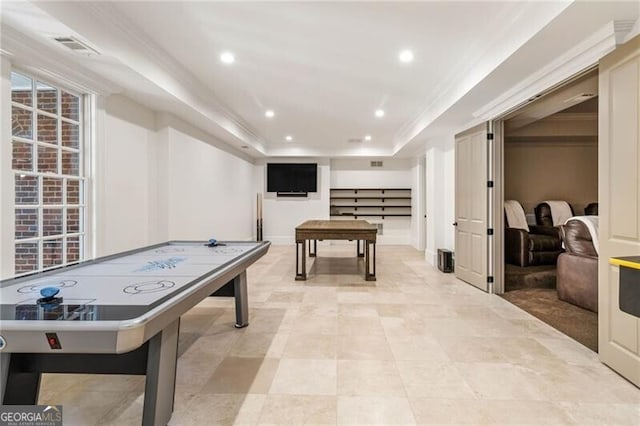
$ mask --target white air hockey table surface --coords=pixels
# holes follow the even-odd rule
[[[270,242],[220,242],[218,246],[210,247],[199,241],[172,241],[24,277],[0,281],[0,365],[2,376],[2,391],[0,402],[7,404],[36,404],[41,372],[145,374],[147,378],[143,424],[167,424],[172,410],[180,316],[204,299],[224,287],[232,287],[236,303],[236,328],[248,325],[246,269],[268,251]],[[41,288],[54,287],[59,289],[56,303],[38,303]],[[169,396],[164,394],[169,385],[171,403],[167,404]]]

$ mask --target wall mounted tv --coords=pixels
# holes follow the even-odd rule
[[[309,192],[317,192],[317,163],[267,163],[267,192],[276,192],[283,195],[305,195]]]

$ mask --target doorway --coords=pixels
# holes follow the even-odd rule
[[[563,232],[565,221],[571,217],[597,214],[598,194],[598,70],[594,69],[586,72],[557,88],[534,98],[527,105],[512,112],[500,120],[501,137],[500,150],[502,161],[501,209],[497,209],[501,218],[502,244],[500,248],[501,291],[497,291],[507,300],[595,351],[598,346],[597,292],[597,256],[576,256],[567,246]],[[566,297],[564,292],[567,285],[578,296]],[[514,209],[524,214],[522,221],[518,219]],[[559,278],[559,260],[562,265]]]

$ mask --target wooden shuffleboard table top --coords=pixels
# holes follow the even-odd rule
[[[308,220],[296,227],[296,241],[311,239],[316,239],[320,240],[325,239],[359,239],[372,241],[376,241],[377,230],[377,226],[364,220]]]

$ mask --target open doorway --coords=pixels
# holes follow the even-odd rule
[[[597,302],[597,218],[598,196],[598,70],[593,70],[533,100],[529,104],[511,113],[503,119],[503,195],[504,215],[503,275],[504,298],[595,351],[598,345]]]

